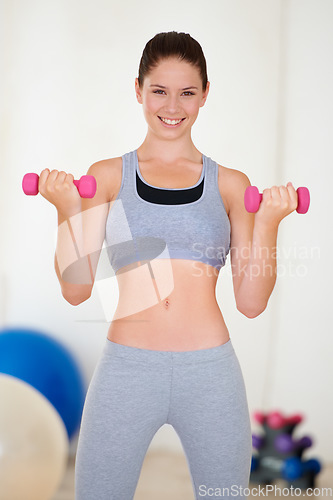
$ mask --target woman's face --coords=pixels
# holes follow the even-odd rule
[[[145,78],[142,89],[139,88],[138,79],[135,80],[135,89],[138,102],[143,105],[143,112],[149,128],[156,134],[174,138],[189,132],[197,117],[199,110],[205,103],[209,89],[209,81],[205,92],[202,91],[202,83],[199,71],[196,67],[187,62],[173,58],[163,59]]]

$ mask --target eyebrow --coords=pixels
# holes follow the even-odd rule
[[[148,87],[158,87],[163,89],[167,89],[167,87],[161,85],[155,84],[153,84]],[[182,90],[197,89],[198,91],[198,88],[194,86],[189,86],[191,87],[182,88],[184,89],[180,89],[178,90]]]

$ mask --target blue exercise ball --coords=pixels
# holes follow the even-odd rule
[[[65,425],[70,440],[80,424],[86,391],[80,371],[73,357],[64,346],[53,338],[43,333],[34,330],[9,328],[0,331],[0,373],[11,375],[28,383],[45,396],[59,413]]]

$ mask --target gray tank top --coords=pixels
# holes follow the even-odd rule
[[[212,266],[219,270],[224,265],[230,249],[230,223],[218,187],[218,164],[209,157],[203,155],[203,165],[200,178],[197,183],[189,188],[162,188],[153,186],[146,182],[140,173],[137,150],[122,155],[122,180],[118,195],[111,203],[106,225],[105,238],[108,256],[114,272],[129,264],[156,259],[184,259],[202,262]]]

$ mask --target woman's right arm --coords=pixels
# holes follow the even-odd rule
[[[93,164],[88,170],[87,174],[96,177],[97,188],[95,196],[91,198],[81,198],[76,187],[73,183],[73,175],[62,172],[45,170],[40,174],[39,189],[41,194],[49,201],[56,206],[58,215],[58,225],[57,240],[54,264],[63,297],[72,305],[78,305],[90,297],[94,283],[97,266],[105,235],[105,229],[109,208],[109,204],[112,198],[111,178],[112,168],[109,160],[104,160]]]

